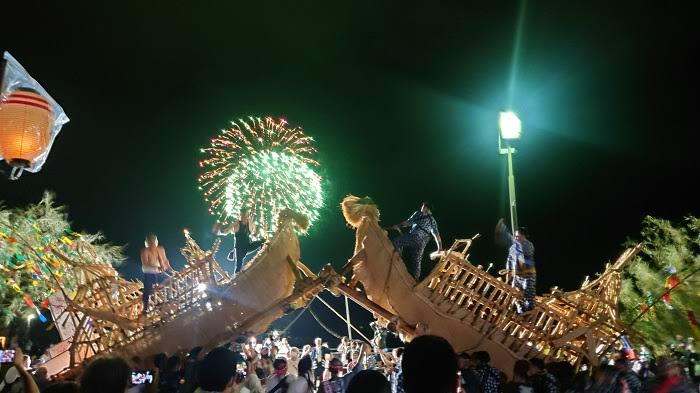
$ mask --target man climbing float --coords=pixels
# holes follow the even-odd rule
[[[411,251],[407,264],[414,267],[414,276],[417,281],[420,281],[421,267],[421,263],[424,251],[432,235],[438,247],[438,252],[442,251],[442,244],[436,221],[432,214],[432,205],[428,202],[424,202],[419,210],[413,213],[410,218],[398,225],[404,227],[410,226],[411,228],[408,233],[405,233],[392,241],[396,250],[401,253],[403,247],[409,247]]]
[[[518,314],[526,313],[534,309],[535,299],[536,269],[535,268],[534,253],[535,249],[533,244],[527,238],[527,231],[523,228],[518,228],[515,232],[515,236],[511,235],[510,230],[501,218],[497,224],[496,229],[496,239],[506,245],[510,245],[506,266],[505,273],[511,273],[513,277],[512,282],[512,286],[521,290],[523,294],[523,301],[516,302],[516,306]]]
[[[243,209],[240,219],[236,220],[230,225],[226,227],[222,227],[217,223],[213,229],[214,234],[218,236],[222,236],[232,235],[233,241],[233,246],[226,259],[231,262],[233,266],[233,271],[234,275],[240,273],[243,269],[246,263],[250,261],[257,253],[264,242],[263,240],[251,241],[250,234],[255,231],[254,223],[250,216],[250,210]]]

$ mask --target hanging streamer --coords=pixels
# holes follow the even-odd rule
[[[687,310],[687,317],[691,326],[691,328],[693,332],[697,338],[700,338],[700,327],[698,324],[698,322],[694,313],[695,312],[691,310]]]
[[[671,304],[671,296],[670,291],[678,285],[680,281],[678,277],[676,268],[673,266],[669,266],[666,270],[669,275],[666,277],[664,285],[665,293],[663,296],[663,301],[665,305],[668,309],[673,309],[673,306]]]

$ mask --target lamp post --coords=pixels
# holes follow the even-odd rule
[[[513,166],[513,156],[516,152],[514,148],[510,146],[510,140],[519,139],[521,134],[521,122],[515,113],[508,111],[506,112],[501,112],[499,118],[499,126],[500,130],[498,138],[499,150],[499,154],[507,156],[508,172],[509,206],[510,210],[512,235],[514,235],[517,228],[517,208],[516,201],[515,184]],[[505,149],[503,146],[505,143]]]

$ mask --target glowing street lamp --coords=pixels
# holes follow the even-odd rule
[[[522,131],[521,126],[521,122],[515,113],[510,111],[506,112],[501,112],[499,118],[499,123],[501,138],[506,140],[515,139],[519,139]]]
[[[512,157],[516,152],[514,148],[510,146],[510,141],[516,139],[520,138],[522,129],[520,120],[516,114],[510,110],[506,112],[501,112],[499,118],[499,127],[500,129],[498,141],[499,147],[499,154],[507,156],[508,169],[509,204],[511,219],[511,229],[514,236],[517,226],[517,212],[514,175],[513,166],[513,161]],[[503,146],[505,143],[505,149]]]

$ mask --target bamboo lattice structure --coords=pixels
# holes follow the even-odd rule
[[[351,211],[363,211],[361,207],[353,206],[354,201],[348,198],[345,206],[347,222],[357,229],[355,252],[343,270],[343,275],[352,271],[350,287],[360,281],[366,294],[356,301],[371,303],[370,310],[385,322],[392,320],[399,323],[399,330],[408,336],[428,332],[445,337],[457,351],[487,350],[491,355],[492,361],[504,370],[510,370],[517,359],[551,356],[578,365],[584,362],[597,366],[605,349],[618,349],[623,345],[616,341],[624,328],[616,306],[619,300],[621,271],[641,249],[641,245],[628,249],[594,281],[586,280],[580,289],[570,292],[555,290],[550,294],[537,297],[536,306],[529,314],[517,315],[515,303],[522,300],[522,292],[509,284],[510,277],[494,277],[482,268],[469,262],[468,251],[473,239],[457,240],[449,250],[441,252],[439,262],[426,279],[418,283],[409,273],[401,257],[377,222],[378,213],[357,218]]]
[[[441,258],[440,262],[427,278],[416,287],[417,292],[428,299],[444,313],[458,319],[483,334],[485,338],[497,343],[518,358],[553,356],[577,365],[584,361],[597,366],[601,350],[612,344],[624,327],[620,321],[617,306],[620,288],[620,271],[640,251],[640,246],[626,250],[612,266],[607,266],[605,272],[592,282],[585,281],[580,289],[570,292],[555,291],[551,294],[538,297],[533,311],[525,316],[515,314],[515,303],[522,299],[522,293],[503,280],[495,277],[469,262],[467,252],[471,241],[459,240]]]
[[[205,251],[185,231],[185,246],[180,250],[187,261],[187,266],[161,285],[156,287],[150,298],[151,309],[143,313],[142,282],[125,280],[109,265],[80,266],[83,279],[74,296],[67,300],[68,306],[64,312],[75,327],[75,334],[70,340],[70,362],[64,366],[73,368],[86,358],[103,353],[116,353],[127,355],[172,352],[179,348],[198,345],[218,345],[245,331],[261,332],[273,321],[293,308],[304,307],[313,296],[323,289],[324,277],[303,277],[301,273],[310,271],[299,260],[299,247],[292,219],[288,219],[264,245],[253,260],[234,278],[229,276],[214,259],[221,241],[216,240],[211,249]],[[57,320],[66,315],[55,315]]]
[[[469,262],[468,253],[473,239],[456,240],[450,249],[440,253],[440,261],[425,280],[417,283],[408,272],[400,256],[376,221],[366,216],[355,223],[357,230],[355,253],[339,275],[328,265],[317,276],[299,261],[299,244],[291,220],[285,223],[237,277],[231,278],[215,260],[219,240],[206,252],[185,232],[185,246],[180,250],[189,264],[156,290],[149,299],[154,308],[143,314],[142,283],[122,279],[112,267],[107,265],[82,266],[83,282],[68,304],[67,312],[76,328],[70,347],[70,367],[91,356],[102,353],[143,354],[172,351],[176,348],[198,345],[217,345],[237,334],[247,331],[260,332],[276,319],[295,308],[305,307],[322,289],[344,294],[368,310],[383,324],[393,321],[406,339],[428,332],[446,337],[457,351],[488,350],[494,362],[507,371],[517,359],[549,356],[568,361],[577,366],[585,362],[596,366],[605,348],[619,348],[615,340],[624,329],[617,309],[620,287],[620,272],[641,249],[641,245],[627,250],[594,281],[586,280],[580,289],[569,292],[555,291],[537,298],[535,309],[526,315],[516,315],[515,303],[523,298],[521,292],[509,284],[509,277],[496,277]],[[356,282],[362,282],[364,293],[356,292]],[[345,275],[352,271],[353,277],[346,281]]]

